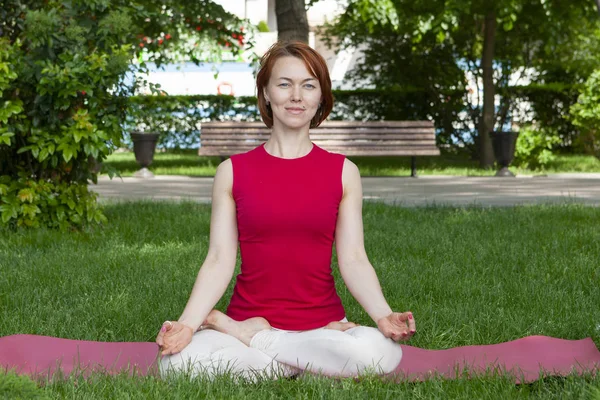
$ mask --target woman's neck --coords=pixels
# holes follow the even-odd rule
[[[312,149],[313,145],[309,136],[309,126],[304,127],[294,130],[278,126],[274,123],[270,137],[265,144],[265,148],[270,155],[282,158],[298,158],[307,155]]]

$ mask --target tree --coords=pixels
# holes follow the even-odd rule
[[[275,9],[277,21],[278,36],[278,40],[283,41],[287,41],[298,40],[308,44],[308,37],[309,31],[306,10],[305,0],[276,0],[275,5]]]
[[[0,11],[0,111],[0,221],[11,226],[46,226],[63,228],[76,227],[104,221],[105,217],[96,203],[96,195],[87,189],[88,181],[97,181],[98,167],[119,144],[123,133],[127,97],[135,90],[137,82],[126,78],[150,60],[159,65],[184,55],[196,63],[212,57],[222,49],[238,52],[246,45],[242,21],[208,0],[168,1],[147,0],[139,4],[121,0],[64,1],[52,0],[5,0]]]
[[[583,28],[594,23],[593,30],[598,28],[593,4],[586,0],[565,1],[561,0],[500,0],[492,2],[485,0],[349,0],[347,9],[326,32],[333,43],[337,37],[339,45],[370,47],[374,45],[382,51],[377,54],[367,50],[361,74],[354,77],[370,80],[380,87],[393,87],[397,82],[381,71],[388,71],[392,77],[397,76],[394,70],[407,70],[409,65],[415,65],[413,58],[429,60],[425,68],[418,71],[426,77],[412,82],[426,82],[425,89],[440,92],[444,90],[460,90],[465,87],[464,76],[453,75],[456,79],[449,83],[450,74],[437,68],[438,59],[432,55],[443,54],[450,57],[443,62],[454,63],[453,72],[458,68],[470,73],[476,82],[482,81],[483,98],[468,106],[468,114],[479,132],[473,137],[481,167],[490,167],[493,162],[489,133],[496,126],[502,126],[510,106],[510,98],[504,96],[499,108],[495,107],[494,100],[510,83],[510,77],[517,71],[524,71],[528,68],[535,68],[539,77],[541,65],[549,66],[547,59],[556,60],[556,50],[566,43],[575,41]],[[394,46],[411,50],[403,60],[393,59]]]

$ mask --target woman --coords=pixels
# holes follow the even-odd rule
[[[300,370],[332,376],[353,376],[367,371],[389,373],[399,364],[402,353],[397,341],[409,339],[415,332],[415,321],[410,312],[394,313],[384,298],[378,279],[364,249],[362,217],[362,189],[358,167],[342,155],[328,152],[312,143],[309,136],[309,128],[316,128],[329,114],[333,105],[330,77],[324,59],[305,43],[274,44],[263,57],[257,79],[258,101],[262,119],[272,131],[268,141],[249,152],[233,156],[219,165],[214,179],[209,250],[184,311],[177,322],[165,322],[156,340],[161,349],[161,371],[191,369],[192,374],[205,373],[211,376],[228,371],[248,376],[258,373],[270,376],[289,376]],[[331,275],[331,250],[335,239],[340,273],[349,290],[376,324],[377,328],[362,327],[347,321]],[[240,246],[242,265],[226,315],[212,309],[224,293],[234,273],[238,241]]]

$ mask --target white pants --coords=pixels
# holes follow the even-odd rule
[[[333,376],[356,376],[364,372],[379,373],[388,373],[394,371],[402,357],[401,346],[386,338],[378,329],[359,326],[342,332],[323,328],[298,332],[273,329],[260,331],[252,339],[249,347],[234,337],[211,329],[203,330],[194,334],[191,343],[179,353],[163,357],[160,362],[160,371],[163,376],[171,372],[187,371],[193,376],[201,374],[212,378],[217,375],[230,373],[252,379],[259,377],[277,378],[290,376],[302,371]]]

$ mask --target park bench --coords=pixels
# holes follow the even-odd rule
[[[313,143],[329,151],[343,154],[347,156],[411,156],[411,176],[416,178],[416,156],[439,156],[440,152],[436,145],[434,125],[432,121],[325,121],[318,127],[310,130],[310,138]],[[201,124],[199,156],[217,156],[224,157],[248,151],[267,141],[271,130],[265,126],[263,122],[206,122]]]

